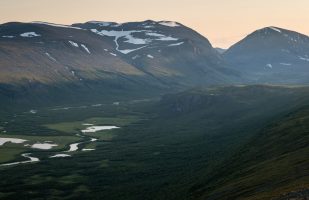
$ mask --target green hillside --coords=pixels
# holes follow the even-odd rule
[[[309,161],[308,157],[309,153],[309,107],[303,107],[295,111],[291,112],[284,117],[271,123],[258,134],[252,138],[252,140],[242,147],[241,150],[225,163],[210,176],[204,184],[198,185],[194,189],[195,199],[268,199],[279,198],[280,196],[293,191],[300,191],[305,188],[309,188]]]

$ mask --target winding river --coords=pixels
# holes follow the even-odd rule
[[[99,139],[95,138],[92,138],[86,135],[84,135],[78,134],[79,137],[83,138],[88,137],[89,140],[87,141],[75,143],[69,145],[69,150],[61,152],[52,156],[49,156],[49,158],[60,158],[71,157],[71,155],[67,154],[62,154],[65,153],[75,152],[79,150],[79,145],[81,144],[95,142]],[[41,161],[39,160],[41,159],[31,156],[30,157],[31,153],[24,153],[20,155],[25,158],[30,159],[25,161],[24,161],[1,164],[0,165],[1,166],[11,166],[21,164],[32,163]],[[120,127],[112,126],[91,126],[86,129],[81,131],[81,133],[93,133],[98,131],[115,129]],[[45,143],[47,144],[36,144],[37,146],[42,148],[43,149],[49,149],[53,147],[54,146],[58,146],[55,144],[51,144]],[[6,142],[22,143],[26,141],[27,140],[20,140],[22,139],[15,140],[4,138],[7,140],[2,140],[3,144]],[[81,151],[93,151],[96,149],[85,149]],[[49,145],[48,148],[44,146],[44,148],[40,147],[43,145]]]

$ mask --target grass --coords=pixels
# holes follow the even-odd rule
[[[0,163],[10,162],[11,161],[15,159],[22,153],[26,151],[26,148],[18,147],[0,147]]]
[[[255,137],[237,153],[229,161],[213,174],[213,178],[209,178],[207,185],[199,189],[202,195],[200,199],[216,197],[222,199],[234,199],[241,198],[253,200],[262,199],[270,199],[278,197],[285,193],[309,187],[309,161],[307,158],[309,154],[309,149],[308,145],[309,141],[309,107],[304,107],[289,114],[282,119],[271,124]]]
[[[140,119],[136,116],[120,116],[118,117],[108,117],[102,118],[104,117],[98,117],[86,119],[82,121],[64,122],[63,123],[49,124],[43,125],[46,127],[50,129],[59,131],[67,133],[78,133],[82,130],[88,127],[82,124],[93,124],[98,126],[100,125],[104,125],[123,126],[127,125],[134,122],[138,121]]]
[[[1,134],[0,136],[6,138],[15,138],[27,140],[27,141],[21,144],[18,144],[6,143],[0,147],[0,163],[9,162],[14,160],[19,157],[20,153],[26,152],[39,151],[36,149],[32,149],[28,147],[23,146],[27,144],[31,145],[37,143],[43,143],[46,141],[51,141],[56,144],[58,145],[51,150],[54,151],[66,149],[64,148],[68,146],[68,144],[76,142],[80,140],[81,138],[73,136],[42,136],[44,137],[39,136],[35,136],[13,135],[7,135]],[[40,150],[43,151],[47,151],[45,150]]]
[[[305,114],[297,120],[287,120],[284,116],[303,104],[300,98],[307,102],[303,92],[295,88],[286,89],[261,87],[222,88],[210,91],[186,92],[166,97],[160,102],[147,102],[132,104],[122,104],[118,106],[105,106],[94,108],[51,111],[47,109],[39,112],[35,115],[23,115],[16,117],[14,126],[5,126],[4,129],[19,136],[23,129],[29,137],[38,136],[31,133],[40,134],[44,137],[74,136],[82,128],[81,123],[91,123],[97,125],[116,125],[122,128],[113,130],[94,133],[88,135],[102,139],[95,143],[84,143],[81,148],[96,148],[91,152],[76,152],[71,158],[45,159],[43,153],[35,153],[43,158],[42,162],[0,169],[0,194],[5,200],[18,199],[22,196],[27,199],[135,199],[185,200],[195,197],[221,199],[228,198],[233,199],[265,197],[287,191],[307,182],[306,178],[302,172],[306,172],[307,160],[305,156],[308,152],[297,147],[308,144],[306,140],[302,144],[300,138],[307,134],[308,127],[299,125],[304,119]],[[279,135],[285,130],[290,134]],[[295,166],[299,166],[299,170],[295,170]],[[288,144],[287,141],[296,141]]]

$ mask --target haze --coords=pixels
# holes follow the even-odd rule
[[[295,1],[289,0],[218,0],[147,0],[67,0],[29,0],[25,1],[17,0],[0,0],[0,10],[1,14],[0,21],[2,23],[13,21],[29,22],[30,21],[45,21],[64,24],[69,24],[93,20],[122,22],[135,21],[141,21],[149,19],[178,21],[196,30],[208,38],[215,47],[219,47],[226,48],[256,29],[268,26],[278,26],[284,28],[291,29],[309,35],[309,29],[307,25],[309,19],[309,0],[301,0]]]

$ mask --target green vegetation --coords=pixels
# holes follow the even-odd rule
[[[35,136],[15,135],[7,135],[1,134],[0,137],[7,138],[15,138],[27,140],[27,141],[21,144],[18,144],[6,143],[2,146],[0,146],[0,163],[8,162],[20,157],[19,155],[23,152],[29,152],[38,151],[35,149],[31,149],[30,147],[26,147],[23,145],[31,145],[37,143],[43,143],[46,141],[52,141],[53,144],[57,144],[59,146],[54,147],[51,151],[63,150],[67,148],[68,144],[76,142],[80,140],[81,140],[81,138],[72,136],[47,136],[43,137],[39,136]]]
[[[14,147],[7,145],[9,146],[3,147],[5,148],[1,147],[0,150],[0,155],[1,155],[0,159],[0,163],[8,162],[11,161],[21,154],[22,152],[26,151],[26,148],[18,147]]]
[[[217,199],[259,199],[272,197],[308,186],[308,164],[306,156],[308,152],[309,110],[307,106],[309,92],[308,88],[298,87],[293,88],[266,86],[243,86],[239,87],[224,87],[208,89],[198,89],[176,94],[164,96],[161,101],[139,101],[122,103],[117,106],[108,104],[97,107],[52,110],[48,108],[39,111],[34,115],[17,113],[17,117],[7,119],[9,123],[3,126],[10,136],[16,135],[28,137],[70,137],[75,138],[84,123],[99,125],[116,125],[122,128],[94,133],[88,135],[99,139],[96,143],[82,143],[79,148],[95,148],[95,151],[73,153],[72,157],[66,158],[48,159],[49,152],[36,151],[32,154],[42,159],[39,163],[0,168],[0,197],[4,199],[19,199],[21,195],[26,199],[158,199]],[[9,124],[14,119],[14,126]],[[20,133],[25,130],[25,134]]]
[[[300,189],[309,187],[309,162],[308,158],[309,152],[309,107],[304,107],[296,111],[290,113],[282,119],[275,122],[268,126],[256,136],[236,154],[209,178],[207,184],[203,186],[200,185],[196,191],[201,195],[200,199],[208,198],[214,196],[220,199],[235,199],[239,198],[250,199],[271,199],[289,191],[296,191]]]

